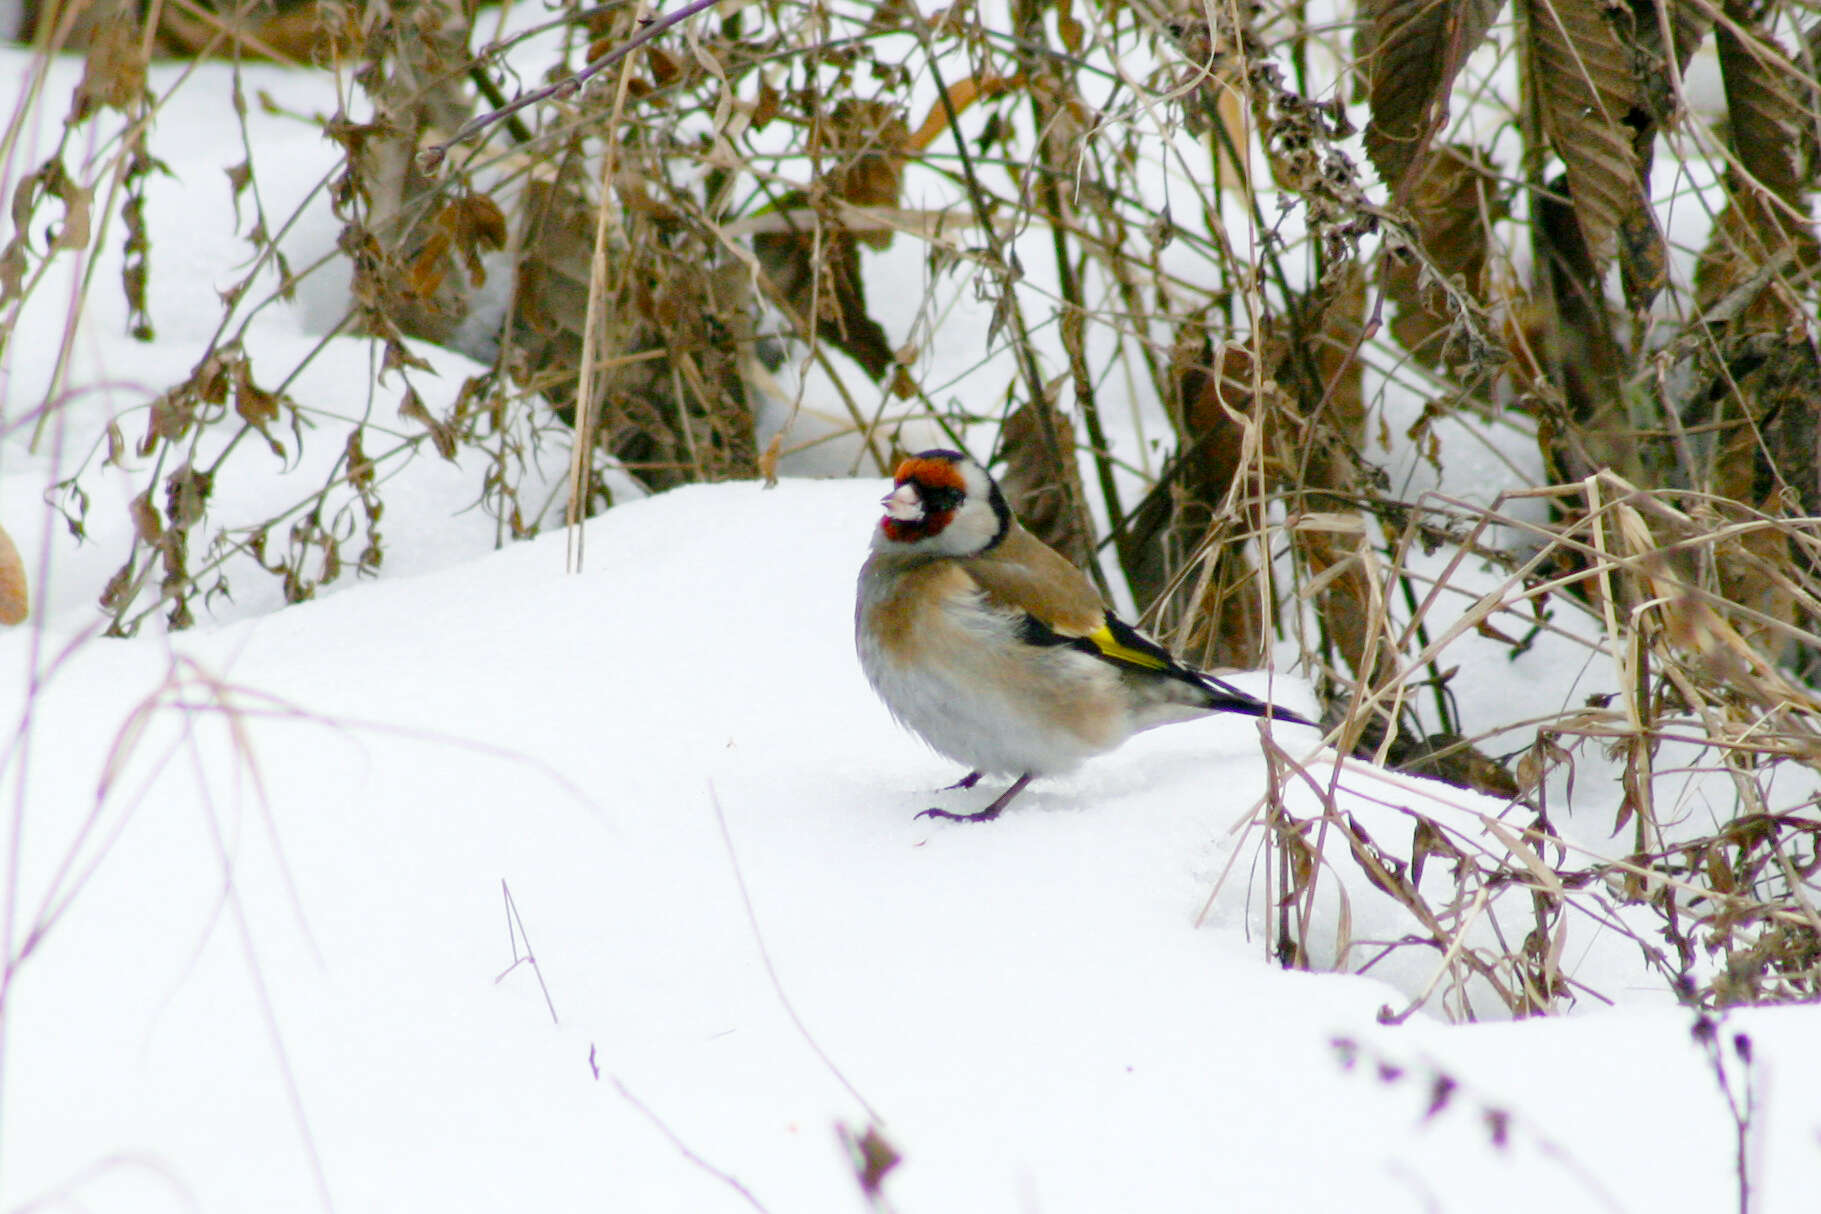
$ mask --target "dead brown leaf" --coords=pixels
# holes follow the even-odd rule
[[[17,548],[3,526],[0,526],[0,625],[15,626],[25,621],[29,615],[29,590],[23,561]]]
[[[1647,111],[1647,103],[1633,70],[1634,56],[1615,29],[1612,17],[1600,0],[1523,0],[1532,51],[1532,69],[1546,133],[1566,169],[1568,195],[1594,270],[1599,274],[1618,254],[1621,225],[1647,222],[1656,243],[1660,243],[1644,192],[1630,119],[1634,111]],[[1633,233],[1633,242],[1649,244],[1649,239]]]
[[[1031,532],[1083,569],[1094,559],[1093,537],[1084,529],[1084,513],[1080,507],[1082,488],[1075,460],[1075,430],[1067,417],[1050,407],[1047,419],[1038,413],[1042,406],[1027,401],[1007,416],[1000,434],[999,451],[1006,464],[998,479],[1015,514]]]
[[[1507,209],[1499,193],[1495,169],[1472,148],[1451,143],[1438,148],[1416,176],[1408,207],[1427,266],[1415,256],[1389,257],[1381,273],[1381,284],[1398,309],[1391,323],[1392,334],[1423,366],[1441,366],[1444,343],[1441,337],[1451,329],[1453,317],[1445,295],[1432,280],[1435,275],[1458,281],[1462,290],[1479,302],[1484,302],[1483,282],[1491,239],[1490,225],[1504,217]]]
[[[1447,119],[1452,82],[1503,8],[1504,0],[1364,0],[1360,13],[1371,28],[1369,56],[1363,66],[1368,79],[1371,115],[1365,134],[1367,153],[1395,198],[1403,198],[1409,177],[1420,176],[1430,143]]]

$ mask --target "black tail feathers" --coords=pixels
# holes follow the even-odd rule
[[[1255,717],[1268,717],[1275,721],[1281,721],[1321,729],[1317,723],[1283,707],[1267,703],[1211,675],[1195,671],[1196,678],[1211,697],[1210,709]]]

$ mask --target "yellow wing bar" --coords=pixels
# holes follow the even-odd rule
[[[1151,670],[1163,670],[1168,668],[1169,662],[1155,654],[1134,648],[1120,640],[1109,625],[1104,623],[1085,637],[1104,657]]]

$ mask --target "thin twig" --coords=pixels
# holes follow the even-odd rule
[[[670,16],[647,20],[645,27],[627,41],[560,81],[521,95],[505,105],[471,119],[446,141],[428,146],[420,153],[419,162],[424,172],[435,172],[451,147],[467,140],[523,109],[553,97],[574,95],[590,79],[677,24],[714,6],[720,0],[693,0],[683,8]]]
[[[762,1214],[768,1214],[767,1209],[745,1185],[735,1177],[712,1164],[697,1153],[685,1142],[615,1074],[608,1073],[606,1077],[618,1094],[663,1135],[688,1162],[731,1188]],[[595,1078],[600,1079],[602,1075],[597,1059],[597,1048],[591,1043],[588,1062]]]
[[[558,1016],[524,925],[506,880],[502,877],[501,882],[513,959],[510,965],[494,979],[496,985],[500,982],[521,964],[528,964],[535,976],[555,1025],[560,1023]],[[521,956],[518,944],[521,939],[525,945]]]
[[[711,783],[709,796],[742,902],[764,969],[781,1005],[800,1035],[828,1070],[866,1112],[876,1126],[884,1126],[884,1119],[849,1080],[824,1050],[806,1026],[792,1004],[777,973],[764,940],[717,793]]]

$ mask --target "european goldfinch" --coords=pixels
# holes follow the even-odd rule
[[[920,815],[957,821],[990,821],[1037,776],[1069,770],[1085,759],[1116,748],[1136,732],[1223,711],[1308,725],[1313,723],[1178,662],[1164,648],[1112,614],[1087,576],[1017,523],[1000,488],[979,464],[957,451],[929,450],[902,461],[858,581],[856,643],[861,667],[892,715],[941,754],[973,769],[954,787],[969,788],[986,773],[1014,776],[1012,785],[981,812],[961,815],[933,807]]]

